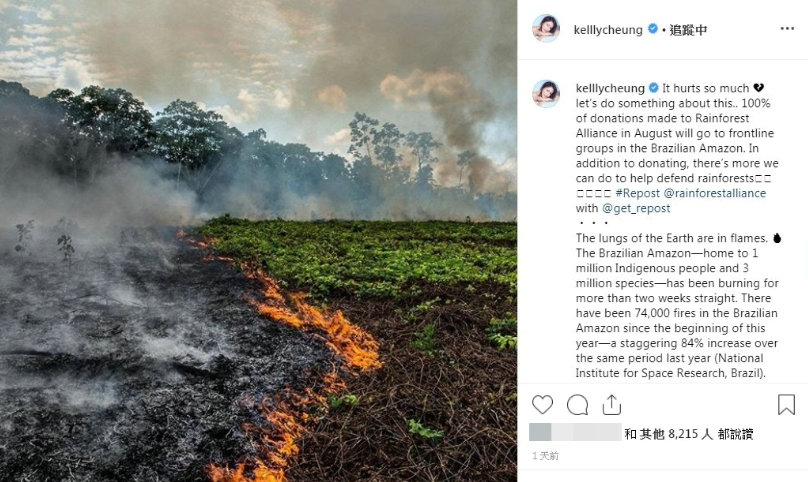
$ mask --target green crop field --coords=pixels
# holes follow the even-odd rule
[[[398,222],[337,221],[323,222],[271,221],[255,222],[225,217],[210,220],[199,232],[213,240],[216,251],[240,261],[258,262],[265,271],[288,287],[307,290],[313,298],[323,300],[338,297],[416,299],[421,295],[424,284],[439,284],[465,287],[473,291],[478,283],[491,283],[501,286],[513,297],[516,293],[516,223]]]

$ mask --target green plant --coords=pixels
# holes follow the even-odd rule
[[[346,406],[352,407],[357,405],[359,398],[355,395],[351,394],[347,394],[339,397],[329,394],[328,397],[328,401],[331,409],[337,409],[341,407]]]
[[[430,429],[422,425],[420,422],[413,419],[408,419],[409,433],[415,434],[429,440],[437,440],[443,437],[444,435],[443,431]]]
[[[421,303],[415,306],[410,308],[404,315],[402,310],[399,314],[402,314],[405,321],[410,322],[415,322],[418,318],[420,313],[424,313],[430,310],[433,306],[441,301],[440,296],[435,298]],[[447,299],[447,303],[449,302]]]
[[[75,252],[75,250],[72,244],[72,237],[66,234],[63,234],[58,238],[57,243],[59,246],[59,250],[63,256],[63,260],[68,266],[68,268],[72,267],[72,258]]]
[[[34,225],[34,220],[30,220],[24,224],[17,224],[16,228],[18,232],[18,244],[15,246],[15,250],[22,255],[26,254],[30,255],[30,244],[32,240],[32,233]]]
[[[433,306],[437,303],[441,301],[441,297],[436,297],[436,298],[424,302],[419,304],[414,308],[413,307],[413,311],[427,311]]]
[[[496,318],[492,318],[486,330],[487,335],[489,340],[495,344],[499,350],[512,349],[517,349],[517,323],[515,317],[509,312],[506,317],[502,319]]]
[[[498,333],[490,333],[488,336],[491,341],[496,345],[499,350],[512,349],[516,349],[517,345],[517,336],[513,335],[505,335]]]
[[[431,355],[434,355],[435,345],[434,347],[435,328],[435,324],[427,324],[420,333],[417,334],[415,339],[411,343],[412,347],[425,352]]]
[[[409,321],[434,307],[435,303],[420,298],[423,288],[433,285],[469,287],[468,294],[473,294],[481,282],[506,288],[484,291],[512,295],[510,287],[516,287],[516,224],[510,223],[401,222],[338,221],[322,223],[310,223],[278,220],[254,222],[221,216],[210,221],[199,230],[220,254],[239,260],[257,262],[275,278],[293,287],[307,291],[314,301],[328,301],[334,298],[350,297],[392,300],[414,306],[403,314]]]

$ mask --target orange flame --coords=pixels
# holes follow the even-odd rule
[[[324,387],[321,393],[316,393],[307,388],[304,395],[293,393],[287,388],[282,395],[276,398],[273,410],[271,401],[265,398],[258,409],[269,423],[268,427],[258,427],[248,424],[243,427],[245,433],[255,436],[261,443],[261,452],[266,461],[255,460],[251,475],[246,475],[247,463],[242,461],[233,469],[212,464],[207,467],[211,482],[282,482],[286,481],[284,470],[289,464],[290,460],[298,454],[300,450],[296,442],[305,432],[305,424],[310,418],[307,412],[310,406],[325,405],[326,395],[335,393],[346,388],[335,370],[323,377]]]
[[[328,395],[337,393],[347,388],[335,369],[323,378],[323,387],[318,394],[307,388],[302,395],[293,393],[288,389],[273,401],[264,399],[256,409],[269,424],[269,428],[245,425],[244,432],[260,441],[263,460],[258,459],[239,463],[233,468],[211,464],[207,467],[211,482],[285,482],[284,470],[299,452],[296,442],[305,432],[304,424],[310,420],[309,408],[316,405],[325,406]],[[275,280],[253,267],[243,266],[247,276],[261,282],[264,300],[248,300],[262,315],[304,331],[322,335],[328,347],[351,368],[365,371],[381,367],[378,352],[379,345],[371,335],[352,323],[338,310],[330,313],[305,303],[306,293],[299,292],[289,295],[290,305]],[[207,252],[204,259],[236,263],[233,258],[216,256],[211,253],[209,244],[192,238],[180,230],[177,234],[177,239],[182,239]]]
[[[235,469],[231,469],[224,467],[219,467],[213,464],[209,465],[208,470],[209,476],[212,482],[283,482],[285,477],[282,469],[270,469],[260,461],[256,461],[256,467],[253,471],[252,476],[245,476],[246,462],[239,463]]]
[[[320,332],[325,335],[328,346],[351,367],[362,371],[378,368],[382,365],[378,357],[378,343],[366,332],[357,326],[350,323],[341,312],[327,313],[305,302],[306,294],[300,292],[289,295],[295,307],[294,311],[288,306],[275,281],[258,270],[254,270],[246,275],[261,282],[264,288],[265,301],[250,300],[261,314],[306,331]]]
[[[207,252],[205,253],[203,259],[205,261],[211,261],[213,260],[231,263],[235,263],[234,258],[215,255],[211,250],[211,244],[215,243],[215,239],[212,239],[210,244],[194,238],[186,233],[181,229],[179,229],[176,234],[176,239],[185,241],[194,246]]]

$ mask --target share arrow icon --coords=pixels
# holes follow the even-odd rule
[[[608,408],[606,403],[603,404],[603,415],[620,415],[622,412],[622,404],[616,403],[617,398],[612,394],[607,398],[608,402]]]

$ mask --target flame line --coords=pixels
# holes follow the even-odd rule
[[[284,470],[299,452],[297,442],[306,431],[305,424],[310,420],[309,409],[314,406],[326,406],[327,395],[337,393],[346,389],[345,383],[335,369],[323,377],[321,393],[316,393],[310,388],[306,388],[302,394],[293,392],[288,388],[273,400],[265,397],[258,403],[245,400],[241,402],[252,406],[269,424],[264,428],[245,423],[243,430],[250,440],[260,440],[259,457],[238,462],[234,468],[210,463],[207,469],[211,482],[282,482],[286,481]],[[339,310],[331,312],[312,306],[305,302],[306,294],[302,292],[294,292],[288,296],[290,303],[280,289],[276,281],[257,268],[242,263],[241,267],[248,278],[258,281],[262,287],[263,301],[251,297],[248,301],[258,312],[272,320],[286,324],[322,339],[325,343],[346,366],[356,372],[369,371],[383,366],[378,354],[379,344],[371,335],[349,321]],[[217,240],[199,241],[179,230],[176,237],[204,251],[206,261],[214,260],[236,264],[233,258],[214,255],[211,249]]]

